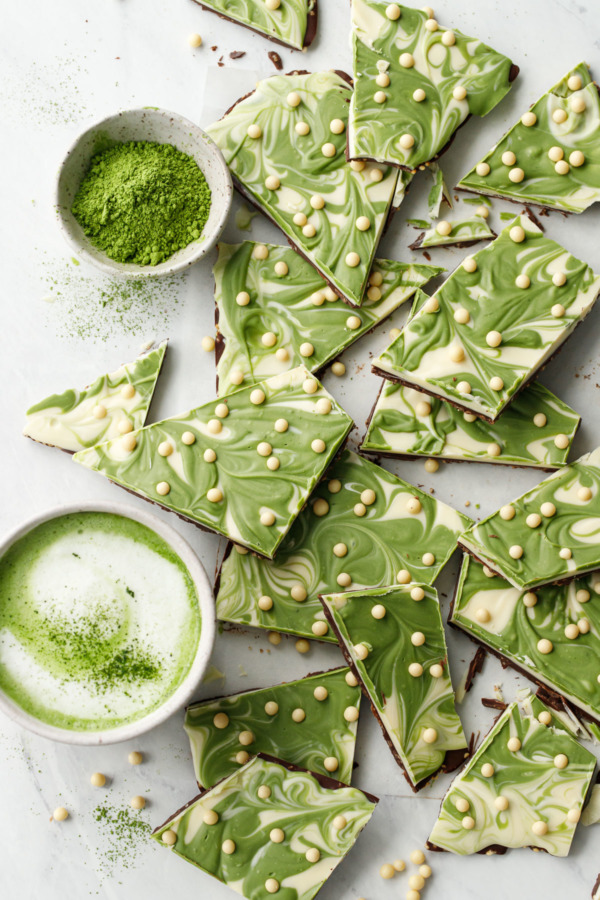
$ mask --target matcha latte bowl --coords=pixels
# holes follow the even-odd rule
[[[209,664],[215,637],[215,607],[211,584],[195,552],[179,533],[153,513],[119,503],[96,502],[56,507],[22,524],[0,542],[0,710],[25,728],[45,738],[74,745],[102,745],[131,740],[159,725],[191,700]]]
[[[55,189],[55,207],[62,232],[71,248],[79,257],[112,276],[134,279],[172,275],[189,267],[206,255],[220,238],[230,210],[233,190],[231,177],[227,165],[219,148],[206,133],[191,121],[173,112],[151,108],[140,108],[117,113],[91,126],[78,137],[68,151],[58,171]],[[114,261],[94,244],[86,235],[71,211],[76,194],[95,154],[112,147],[116,144],[130,141],[169,144],[193,158],[203,173],[211,192],[211,205],[209,215],[199,238],[156,265],[138,265]]]

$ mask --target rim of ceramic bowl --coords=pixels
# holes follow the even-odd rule
[[[221,236],[231,208],[233,189],[231,174],[221,151],[209,135],[193,122],[180,114],[168,110],[149,107],[139,107],[120,111],[87,126],[70,145],[60,164],[55,178],[54,195],[54,207],[63,236],[73,251],[107,275],[128,279],[139,279],[163,277],[183,271],[196,263],[212,249]],[[153,120],[169,121],[184,131],[196,146],[204,147],[217,168],[216,176],[223,184],[210,184],[209,174],[200,166],[211,188],[211,204],[219,204],[220,208],[210,234],[203,232],[201,237],[156,266],[140,266],[129,263],[117,263],[100,250],[86,237],[70,211],[70,204],[66,206],[60,200],[66,190],[63,180],[69,162],[85,139],[129,116],[138,116]],[[155,140],[159,143],[170,143],[153,134],[150,126],[147,140]],[[190,148],[181,152],[191,153]],[[81,234],[75,233],[78,228]]]
[[[0,541],[0,559],[15,542],[43,523],[62,516],[82,512],[105,512],[126,517],[148,527],[166,542],[185,564],[197,590],[201,617],[201,631],[194,659],[185,677],[174,692],[158,707],[142,718],[115,728],[98,731],[73,731],[46,723],[27,712],[0,689],[0,710],[21,726],[42,737],[71,745],[88,746],[106,745],[126,741],[144,734],[162,723],[191,700],[208,666],[214,645],[216,629],[216,617],[213,590],[203,565],[190,544],[173,528],[151,513],[123,503],[103,501],[91,501],[56,506],[32,517],[14,529]]]

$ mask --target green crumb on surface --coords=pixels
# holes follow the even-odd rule
[[[104,805],[99,805],[93,811],[93,818],[102,837],[106,839],[106,844],[102,850],[103,865],[108,869],[112,870],[118,867],[131,868],[137,861],[141,843],[145,844],[151,834],[151,827],[141,816],[139,812],[135,812],[126,808],[117,809]]]
[[[200,238],[209,215],[211,203],[211,192],[204,175],[193,158],[168,144],[141,141],[118,144],[94,155],[73,202],[73,214],[93,244],[117,262],[156,266],[192,242]]]

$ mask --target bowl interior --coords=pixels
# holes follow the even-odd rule
[[[174,113],[149,108],[124,111],[93,125],[78,138],[68,152],[58,174],[56,190],[56,208],[64,235],[75,251],[108,274],[134,278],[160,276],[174,273],[191,265],[207,253],[217,241],[224,227],[231,203],[232,193],[231,177],[221,152],[214,142],[194,123]],[[156,266],[140,266],[113,261],[88,239],[71,211],[73,201],[94,154],[115,144],[128,141],[149,141],[171,144],[194,159],[203,172],[211,190],[211,208],[201,237]]]
[[[209,663],[215,639],[215,608],[213,591],[204,567],[191,547],[180,534],[152,513],[141,511],[126,504],[94,502],[76,504],[55,508],[24,523],[0,543],[0,558],[18,540],[39,525],[57,517],[80,512],[106,512],[126,517],[141,523],[159,535],[183,561],[193,579],[198,595],[201,617],[201,633],[193,662],[187,674],[174,692],[158,707],[142,718],[109,730],[88,732],[64,729],[44,722],[27,712],[0,690],[0,710],[22,726],[43,737],[62,742],[77,745],[98,745],[115,743],[131,739],[154,728],[190,701],[204,674]]]

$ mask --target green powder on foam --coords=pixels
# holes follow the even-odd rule
[[[168,144],[142,141],[119,144],[95,154],[76,195],[72,208],[73,214],[93,244],[116,262],[155,266],[200,237],[210,213],[211,192],[204,176],[194,159]]]

